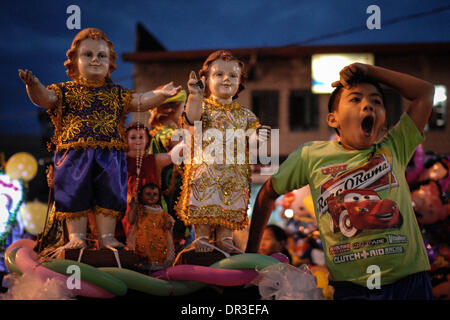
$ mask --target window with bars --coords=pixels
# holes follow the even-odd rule
[[[252,110],[259,119],[261,124],[267,125],[273,128],[278,128],[279,122],[278,120],[279,116],[278,112],[279,108],[279,92],[270,90],[258,90],[252,92]]]

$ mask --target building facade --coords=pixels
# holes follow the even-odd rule
[[[333,133],[327,124],[326,119],[329,94],[313,94],[311,90],[312,79],[311,72],[311,59],[314,54],[335,53],[371,53],[374,57],[374,63],[379,66],[410,74],[429,81],[448,91],[450,87],[450,43],[425,43],[421,44],[392,44],[301,47],[297,46],[266,48],[227,49],[247,64],[249,77],[244,91],[239,94],[238,102],[254,111],[260,118],[261,122],[279,130],[279,153],[281,161],[303,143],[315,140],[328,140]],[[134,86],[137,93],[153,89],[172,80],[175,85],[181,85],[186,89],[190,71],[199,71],[204,60],[213,50],[179,51],[164,51],[159,45],[154,50],[151,45],[143,51],[139,49],[146,46],[139,42],[145,41],[145,37],[138,37],[135,52],[124,54],[122,59],[134,63]],[[426,133],[425,150],[450,154],[450,113],[445,111],[448,103],[445,99],[436,107]],[[388,123],[392,125],[397,121],[408,102],[392,90],[386,90]],[[147,122],[148,116],[140,116],[140,120]]]

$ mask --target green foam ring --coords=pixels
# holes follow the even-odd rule
[[[126,283],[129,289],[136,290],[145,293],[158,296],[167,296],[171,295],[176,296],[185,295],[196,291],[208,285],[205,283],[194,281],[170,281],[154,278],[132,270],[114,267],[103,267],[98,269],[115,277]]]
[[[97,286],[117,296],[122,296],[126,294],[128,288],[126,284],[121,280],[92,266],[79,262],[72,260],[58,259],[54,259],[43,263],[43,266],[61,274],[67,275],[67,270],[69,266],[75,265],[80,268],[80,272],[81,280],[88,282]]]
[[[236,255],[223,259],[211,265],[212,268],[229,269],[237,270],[238,269],[252,269],[261,270],[268,266],[275,264],[280,262],[280,261],[272,257],[260,254],[252,253],[246,253],[242,254]]]
[[[23,247],[18,247],[11,250],[11,251],[8,255],[5,260],[7,269],[11,272],[14,273],[18,273],[16,274],[22,275],[22,273],[18,267],[15,260],[17,251]]]

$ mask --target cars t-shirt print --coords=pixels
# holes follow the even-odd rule
[[[319,216],[327,212],[330,214],[330,229],[334,232],[339,232],[347,238],[352,238],[360,231],[368,229],[384,229],[401,227],[402,217],[398,206],[395,201],[388,199],[382,199],[376,191],[399,186],[397,180],[392,171],[392,157],[388,149],[384,148],[378,152],[366,163],[351,170],[345,171],[330,179],[321,186],[321,194],[317,202],[317,207],[319,211]],[[334,171],[328,167],[321,171],[324,174]],[[338,168],[346,168],[346,165],[337,165]]]

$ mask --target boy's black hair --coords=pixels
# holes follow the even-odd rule
[[[373,85],[377,89],[381,96],[384,108],[386,109],[386,104],[384,91],[378,81],[371,77],[358,73],[356,73],[346,82],[350,85],[362,84],[367,83]],[[343,87],[340,83],[334,90],[331,95],[328,102],[328,109],[329,113],[333,112],[337,107],[339,103]],[[340,135],[339,131],[335,128],[336,134]]]
[[[161,204],[161,191],[160,187],[156,184],[152,182],[150,182],[144,185],[139,189],[138,196],[138,202],[142,204],[142,195],[143,191],[145,188],[158,189],[159,193],[158,204]]]
[[[266,228],[271,230],[272,231],[275,238],[278,242],[286,241],[287,239],[287,235],[285,231],[280,227],[276,225],[270,224],[272,225],[267,225]]]
[[[284,242],[284,244],[280,252],[281,253],[285,255],[289,260],[289,263],[292,263],[292,258],[289,252],[286,247],[286,243],[288,238],[288,236],[284,229],[276,225],[272,224],[266,226],[266,229],[270,229],[272,232],[277,242]]]

